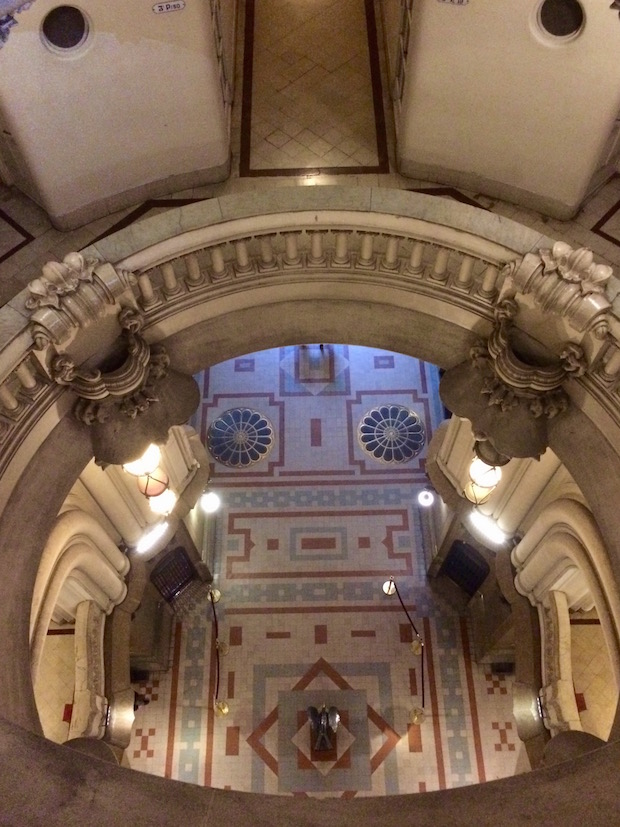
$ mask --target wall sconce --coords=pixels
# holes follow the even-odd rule
[[[387,597],[396,594],[403,610],[415,635],[415,637],[410,646],[412,653],[421,658],[421,680],[422,690],[421,695],[422,707],[415,707],[410,711],[409,722],[413,724],[421,724],[424,720],[425,690],[424,667],[424,643],[403,601],[392,575],[388,580],[383,583],[382,590]]]

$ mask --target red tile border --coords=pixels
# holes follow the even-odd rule
[[[315,641],[316,645],[327,644],[327,625],[319,624],[321,625],[315,625],[314,629]]]
[[[167,778],[173,778],[173,761],[175,745],[175,732],[177,708],[177,701],[179,677],[181,653],[182,624],[178,621],[175,626],[171,683],[169,709],[168,729],[164,775]]]
[[[433,656],[433,647],[430,622],[428,618],[423,618],[424,638],[424,642],[426,658],[426,668],[431,700],[431,712],[436,754],[438,782],[439,789],[446,789],[446,775],[443,755],[442,738],[439,714],[438,715],[439,708]]]
[[[234,568],[238,565],[250,563],[251,552],[256,547],[251,538],[251,528],[236,527],[237,520],[247,522],[262,519],[274,520],[281,516],[289,520],[296,518],[324,520],[325,511],[255,511],[248,510],[243,512],[229,512],[227,526],[228,535],[242,537],[242,553],[226,555],[226,575],[228,579],[274,579],[307,578],[330,577],[341,578],[359,575],[359,570],[325,570],[318,572],[314,569],[306,571],[244,571],[235,573]],[[393,537],[396,532],[406,532],[410,530],[409,513],[408,508],[386,509],[346,510],[338,510],[330,512],[331,516],[349,519],[357,517],[384,517],[386,521],[385,529],[386,535],[381,544],[387,549],[387,560],[401,562],[402,568],[389,574],[409,575],[413,573],[411,552],[396,552]],[[366,570],[365,576],[379,577],[386,573],[384,569]],[[388,518],[394,518],[395,524],[386,523]]]
[[[225,756],[239,756],[240,736],[240,726],[226,726],[226,733]]]
[[[416,724],[408,724],[408,737],[409,753],[423,753],[422,740],[422,730],[420,725]]]
[[[485,782],[486,778],[478,712],[473,675],[471,651],[467,626],[467,619],[462,617],[460,621],[463,656],[466,678],[472,724],[472,730],[478,777],[479,782]]]

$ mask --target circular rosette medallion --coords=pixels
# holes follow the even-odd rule
[[[425,428],[418,415],[413,411],[400,405],[386,404],[368,411],[363,417],[358,427],[358,440],[362,449],[380,462],[392,464],[408,462],[421,452],[425,443]]]
[[[274,430],[268,419],[262,414],[247,408],[235,408],[225,412],[209,426],[207,437],[207,448],[215,460],[229,467],[246,467],[255,463],[267,456],[273,447],[274,437]]]

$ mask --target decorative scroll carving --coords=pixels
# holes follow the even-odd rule
[[[70,253],[60,262],[48,262],[43,268],[41,276],[28,284],[29,296],[26,301],[26,308],[32,311],[31,321],[36,350],[42,350],[50,344],[64,345],[74,337],[79,329],[85,328],[102,318],[108,308],[114,305],[116,300],[135,283],[135,277],[127,271],[117,270],[110,264],[87,258],[79,253]]]
[[[551,249],[541,249],[538,254],[527,254],[518,267],[513,262],[503,269],[507,284],[503,294],[510,290],[532,295],[542,311],[564,317],[575,330],[581,333],[592,332],[597,339],[604,339],[609,329],[607,315],[611,305],[605,294],[605,288],[613,272],[610,266],[594,263],[592,252],[586,248],[574,249],[564,242],[556,242]]]
[[[163,346],[156,346],[151,349],[139,333],[143,325],[143,320],[139,312],[126,308],[120,312],[118,321],[123,330],[127,354],[122,366],[105,374],[100,370],[80,370],[67,355],[57,355],[52,362],[52,376],[58,384],[68,385],[80,398],[74,410],[76,417],[87,425],[105,422],[110,418],[113,404],[123,414],[132,419],[147,410],[151,403],[159,401],[155,386],[167,373],[169,359]]]
[[[447,371],[440,383],[440,392],[445,405],[456,414],[470,419],[474,432],[481,438],[489,440],[496,450],[507,456],[540,456],[547,446],[547,434],[545,420],[553,418],[566,409],[569,400],[561,385],[570,376],[580,376],[585,372],[587,365],[581,346],[567,342],[558,359],[546,364],[536,364],[532,358],[525,359],[517,353],[511,335],[519,306],[513,298],[500,300],[496,306],[494,329],[487,342],[480,340],[471,348],[469,361]]]

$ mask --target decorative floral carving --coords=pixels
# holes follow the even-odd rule
[[[151,348],[139,334],[144,322],[140,314],[130,308],[124,308],[118,316],[125,337],[127,354],[122,366],[105,374],[100,370],[79,370],[72,359],[65,355],[57,355],[52,361],[52,376],[58,384],[68,385],[80,397],[74,411],[77,418],[89,425],[106,422],[110,417],[113,405],[126,416],[132,419],[147,410],[151,404],[158,401],[155,385],[168,374],[169,358],[163,346],[158,345]]]
[[[107,307],[113,304],[136,280],[130,272],[115,269],[111,264],[84,257],[81,253],[70,253],[60,262],[49,262],[43,267],[41,276],[28,284],[29,296],[25,303],[26,308],[31,311],[32,333],[36,348],[41,351],[51,344],[62,345],[71,339],[79,329],[88,327],[104,315]]]
[[[545,249],[539,252],[544,265],[543,271],[545,275],[557,272],[565,281],[579,284],[582,294],[586,295],[593,292],[602,293],[613,271],[610,266],[594,263],[592,251],[586,248],[581,248],[574,250],[565,242],[557,241],[551,250]]]
[[[42,268],[42,276],[30,282],[28,288],[30,295],[25,304],[27,309],[32,310],[46,306],[61,308],[61,298],[77,291],[81,282],[92,282],[95,267],[98,263],[96,259],[87,259],[79,253],[70,253],[60,262],[49,262]]]
[[[596,339],[604,340],[609,330],[609,315],[611,304],[606,293],[606,288],[613,271],[609,265],[594,263],[592,252],[586,248],[574,249],[564,242],[556,242],[551,249],[541,249],[537,254],[527,253],[517,267],[504,267],[504,281],[503,294],[513,296],[519,293],[532,295],[542,312],[566,319],[573,329],[582,335],[589,333]]]

